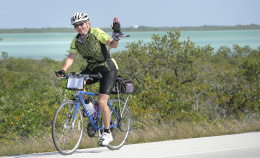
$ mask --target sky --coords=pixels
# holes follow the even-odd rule
[[[121,22],[121,27],[130,27],[135,25],[139,26],[160,27],[202,26],[208,25],[231,26],[241,24],[256,24],[260,25],[260,0],[40,0],[0,0],[0,29],[3,28],[11,29],[16,28],[42,28],[51,27],[55,28],[60,27],[72,27],[70,20],[74,13],[79,12],[86,12],[89,16],[92,27],[104,28],[109,27],[112,22],[114,17],[117,16]]]

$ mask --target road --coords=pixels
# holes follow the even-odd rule
[[[209,137],[197,138],[178,140],[167,141],[151,143],[135,144],[131,145],[126,145],[121,149],[116,151],[112,151],[104,147],[100,148],[82,149],[77,151],[73,154],[65,157],[68,158],[260,158],[260,132],[253,132],[249,133],[230,135]],[[58,152],[51,152],[47,153],[36,154],[22,155],[13,156],[5,157],[0,158],[54,158],[64,158],[64,156],[59,154]]]

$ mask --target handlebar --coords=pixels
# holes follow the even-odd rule
[[[76,74],[75,72],[71,72],[71,74],[68,74],[64,73],[63,76],[59,77],[60,73],[59,75],[57,71],[55,71],[56,76],[59,78],[67,78],[65,79],[72,77],[84,77],[86,79],[91,79],[96,78],[101,79],[102,77],[102,76],[98,71],[98,74]]]

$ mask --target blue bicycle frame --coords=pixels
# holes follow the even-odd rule
[[[74,113],[73,123],[75,121],[76,117],[80,104],[80,102],[83,107],[84,111],[85,111],[90,122],[92,126],[92,130],[95,131],[101,130],[105,128],[103,127],[99,127],[98,124],[100,117],[100,111],[101,111],[99,108],[98,115],[96,121],[94,121],[91,115],[85,105],[84,100],[81,95],[83,94],[84,95],[97,96],[100,94],[94,93],[81,91],[77,91],[76,93],[76,97],[75,97],[77,105],[76,103],[75,115]],[[120,118],[112,106],[109,101],[107,103],[111,110],[114,112],[118,119],[120,119]],[[112,128],[118,126],[116,125],[110,125],[109,129],[110,128]],[[72,112],[73,108],[73,106],[71,109]],[[70,113],[69,116],[67,117],[70,117]]]

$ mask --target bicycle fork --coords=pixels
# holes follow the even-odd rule
[[[71,108],[67,118],[65,124],[63,125],[64,129],[74,129],[75,122],[77,117],[76,118],[77,114],[79,107],[79,102],[77,102],[76,107],[75,106],[75,105],[75,101],[71,106]],[[71,126],[67,126],[68,121],[71,121],[69,120],[73,117],[73,118]],[[75,107],[75,108],[75,111],[74,116],[72,116],[72,113],[74,108]],[[80,130],[80,125],[78,125],[78,130]]]

